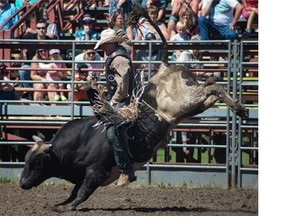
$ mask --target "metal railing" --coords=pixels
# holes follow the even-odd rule
[[[246,104],[249,110],[249,119],[244,121],[231,112],[223,103],[219,102],[210,109],[186,121],[180,123],[173,131],[180,131],[184,132],[191,131],[197,133],[208,133],[208,144],[194,143],[185,144],[181,143],[177,143],[175,139],[169,139],[165,154],[165,158],[169,159],[162,162],[154,158],[145,167],[146,177],[147,183],[155,183],[159,179],[159,175],[167,175],[166,170],[171,171],[181,171],[183,174],[184,181],[189,182],[194,174],[198,179],[194,180],[195,183],[199,178],[204,185],[208,180],[217,183],[224,182],[224,185],[233,187],[252,186],[245,184],[245,179],[252,175],[256,179],[258,175],[258,161],[253,164],[243,165],[242,157],[247,151],[254,155],[257,161],[258,147],[258,102],[251,104]],[[168,47],[170,54],[176,49],[197,49],[201,51],[206,58],[200,61],[192,61],[188,64],[199,64],[203,66],[201,69],[190,68],[191,72],[199,71],[215,71],[221,73],[217,75],[218,83],[224,86],[227,90],[231,91],[233,98],[238,99],[242,102],[244,89],[252,87],[258,91],[258,81],[254,79],[251,81],[244,80],[246,73],[242,73],[252,67],[258,70],[258,62],[248,62],[246,58],[250,55],[258,55],[258,41],[249,42],[227,41],[200,41],[192,42],[188,45],[177,45],[170,43]],[[14,130],[20,132],[28,128],[43,128],[56,130],[68,121],[75,118],[80,118],[92,115],[92,111],[89,102],[75,102],[72,97],[71,101],[60,102],[42,101],[0,101],[0,119],[1,131],[3,135],[0,144],[0,148],[4,146],[24,146],[33,144],[28,137],[25,141],[10,140],[4,136]],[[48,49],[57,48],[63,51],[71,50],[72,54],[72,60],[56,61],[71,65],[71,80],[63,81],[51,81],[51,83],[61,83],[74,85],[76,82],[73,78],[75,74],[75,63],[81,63],[75,61],[75,54],[77,49],[93,48],[96,42],[71,40],[59,41],[46,41],[0,40],[0,49],[31,48],[37,43],[37,47]],[[195,163],[187,162],[181,163],[171,160],[173,149],[194,148],[221,149],[225,150],[225,156],[226,162],[223,164],[218,164],[213,162],[209,159],[207,163]],[[141,41],[141,43],[134,41],[134,52],[141,49],[148,49],[150,57],[153,50],[162,48],[160,42]],[[136,66],[144,63],[148,65],[146,72],[147,82],[153,74],[151,64],[160,64],[160,61],[138,61],[134,60],[133,63]],[[216,130],[226,134],[225,145],[218,145],[213,142],[213,134]],[[0,162],[0,175],[3,175],[1,169],[6,169],[15,165],[23,166],[25,162],[17,160],[15,161],[4,161]],[[243,146],[243,132],[249,133],[253,140],[250,146]],[[19,62],[19,60],[5,59],[1,59],[0,64]],[[199,175],[199,171],[212,174],[207,180],[203,178]],[[170,60],[171,64],[179,63],[187,64],[187,62],[174,62]],[[38,62],[40,61],[22,60],[21,62]],[[47,105],[45,106],[32,106],[39,103]],[[103,60],[95,63],[104,64]],[[58,106],[48,106],[52,103]],[[177,181],[170,175],[172,181]],[[23,81],[11,81],[15,83]],[[100,82],[105,83],[105,79]],[[72,87],[71,92],[75,91]],[[222,176],[218,178],[214,176]]]

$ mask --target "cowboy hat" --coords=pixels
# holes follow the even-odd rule
[[[101,33],[100,39],[95,46],[94,49],[98,49],[102,44],[108,43],[119,42],[123,42],[123,39],[119,37],[116,35],[116,31],[110,28],[103,30]]]

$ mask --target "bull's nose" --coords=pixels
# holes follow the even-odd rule
[[[31,188],[32,187],[30,187],[26,184],[24,184],[20,179],[19,183],[20,187],[25,190],[27,190]]]

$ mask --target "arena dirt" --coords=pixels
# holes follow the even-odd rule
[[[53,208],[53,205],[66,199],[72,190],[72,185],[68,184],[47,185],[43,184],[37,187],[27,191],[23,190],[16,184],[6,184],[0,183],[0,215],[5,216],[39,216],[43,215],[52,216],[58,215],[65,216],[88,216],[92,215],[105,216],[163,216],[243,216],[258,215],[258,191],[250,189],[237,189],[209,188],[201,188],[141,186],[132,185],[127,187],[119,188],[114,185],[99,188],[91,195],[87,201],[78,206],[77,211],[68,211],[64,208]]]

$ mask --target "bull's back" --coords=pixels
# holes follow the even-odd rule
[[[55,152],[61,156],[65,155],[64,160],[68,160],[70,164],[75,164],[81,166],[81,165],[85,166],[94,162],[101,160],[106,157],[105,155],[111,155],[111,150],[110,146],[106,137],[106,130],[102,127],[104,126],[94,127],[98,120],[94,116],[81,119],[72,120],[67,123],[57,132],[55,136],[51,141]]]

